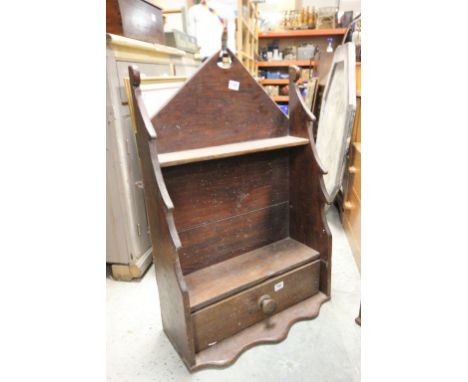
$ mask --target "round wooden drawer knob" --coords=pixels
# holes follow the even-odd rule
[[[262,310],[264,314],[270,315],[274,313],[277,309],[277,305],[275,301],[268,295],[265,295],[259,298],[259,305]]]

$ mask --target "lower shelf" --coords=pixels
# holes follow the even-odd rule
[[[207,367],[225,367],[231,365],[243,352],[256,345],[263,344],[276,343],[280,342],[286,338],[292,325],[299,321],[308,320],[317,317],[322,304],[331,299],[321,291],[313,296],[291,307],[236,334],[198,353],[195,360],[195,365],[189,367],[192,372]]]
[[[315,260],[319,258],[319,252],[291,238],[286,238],[260,248],[189,274],[185,278],[189,294],[190,304],[192,312],[260,283],[268,279]]]

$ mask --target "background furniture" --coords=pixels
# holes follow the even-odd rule
[[[238,0],[237,13],[236,46],[236,55],[253,76],[257,75],[256,60],[255,56],[258,54],[258,14],[257,3],[250,0]]]
[[[156,0],[106,0],[106,33],[115,34],[142,41],[152,43],[165,44],[164,33],[164,25],[160,2]]]
[[[291,68],[290,119],[286,117],[260,87],[232,52],[228,52],[232,60],[231,68],[225,70],[217,65],[218,53],[205,62],[202,67],[157,114],[151,117],[140,88],[141,78],[137,68],[129,68],[136,116],[138,149],[143,171],[144,186],[154,252],[154,258],[164,331],[188,368],[193,371],[205,367],[222,367],[234,362],[241,353],[255,344],[279,342],[286,337],[291,325],[297,321],[317,317],[321,304],[330,299],[331,269],[331,235],[325,219],[325,197],[322,177],[325,171],[320,167],[310,125],[315,119],[305,106],[295,82],[299,76],[299,68]]]
[[[321,53],[315,61],[315,57],[311,60],[258,61],[256,66],[260,69],[270,68],[280,70],[291,65],[299,66],[304,69],[313,69],[320,79],[322,87],[324,87],[331,64],[333,55],[334,54],[326,53],[327,42],[327,38],[334,38],[332,45],[334,50],[340,42],[346,30],[345,28],[338,28],[334,29],[293,30],[286,31],[272,32],[263,32],[259,33],[259,49],[266,48],[274,39],[278,39],[280,51],[289,46],[300,46],[305,43],[310,43],[317,47]],[[270,80],[266,79],[261,81],[262,85],[288,85],[288,79],[278,80]],[[288,103],[288,96],[274,97],[274,100],[279,103]]]
[[[361,74],[361,64],[357,62],[356,69],[356,83],[357,87],[356,92],[356,112],[351,139],[351,143],[348,158],[343,186],[344,194],[343,202],[341,206],[341,220],[351,246],[355,260],[360,271],[361,265],[361,87],[360,82]]]
[[[106,83],[107,89],[106,98],[107,118],[106,139],[106,179],[107,243],[106,262],[112,264],[112,273],[114,278],[124,280],[140,277],[151,263],[151,244],[142,187],[142,180],[134,132],[132,128],[127,96],[125,91],[124,78],[128,76],[128,66],[137,63],[146,76],[178,75],[187,76],[195,72],[200,63],[182,51],[161,45],[147,43],[119,36],[108,34],[106,56]]]

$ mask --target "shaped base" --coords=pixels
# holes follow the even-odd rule
[[[283,341],[287,336],[292,325],[298,321],[309,320],[317,317],[322,304],[330,299],[328,296],[321,292],[293,306],[234,335],[202,351],[196,355],[196,364],[188,367],[190,371],[196,371],[203,368],[212,367],[220,368],[229,366],[245,351],[256,345],[277,343]]]

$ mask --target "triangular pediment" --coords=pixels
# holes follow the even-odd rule
[[[153,118],[152,122],[157,134],[157,144],[159,153],[234,143],[250,140],[270,138],[288,135],[288,119],[281,111],[235,56],[229,51],[233,62],[229,69],[220,68],[217,64],[219,52],[207,60],[199,69]]]

